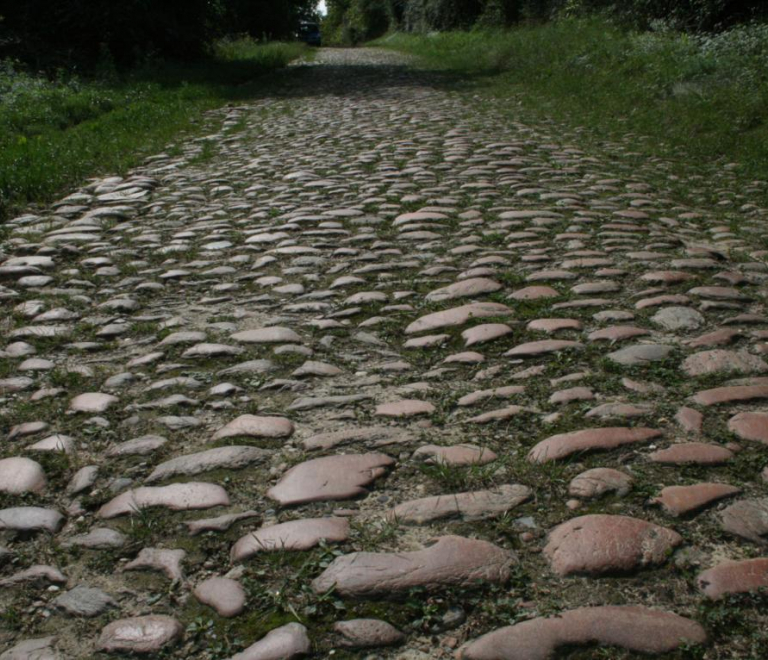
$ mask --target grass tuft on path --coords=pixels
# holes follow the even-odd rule
[[[768,25],[744,25],[716,35],[691,35],[672,32],[629,33],[599,19],[563,19],[541,25],[521,26],[507,31],[435,33],[423,36],[392,34],[374,44],[419,56],[428,66],[460,75],[464,83],[480,84],[491,95],[511,100],[510,113],[538,118],[548,117],[563,123],[592,129],[598,137],[617,140],[630,133],[651,138],[637,143],[637,151],[649,156],[686,158],[690,163],[739,162],[741,175],[768,180]]]
[[[101,69],[99,79],[87,79],[63,73],[55,80],[27,72],[10,60],[0,61],[0,222],[27,204],[49,202],[68,187],[78,184],[85,178],[104,173],[120,173],[140,162],[146,156],[160,151],[181,131],[191,128],[203,112],[231,101],[244,100],[253,94],[259,83],[254,81],[258,76],[270,72],[307,53],[305,46],[297,43],[258,44],[248,38],[219,42],[208,60],[191,64],[155,63],[121,76],[106,66]]]

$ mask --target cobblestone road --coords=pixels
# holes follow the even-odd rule
[[[52,206],[12,219],[0,256],[2,355],[0,369],[0,660],[98,658],[141,652],[151,657],[256,660],[299,657],[542,660],[588,644],[572,658],[628,658],[655,652],[678,658],[765,658],[766,609],[755,592],[768,584],[768,470],[768,318],[765,314],[765,212],[755,203],[765,184],[737,188],[733,168],[723,167],[715,180],[691,181],[703,203],[684,206],[659,181],[675,181],[676,167],[658,160],[642,162],[625,145],[593,153],[550,126],[516,124],[470,96],[442,89],[436,77],[405,67],[398,55],[376,50],[323,51],[313,64],[294,67],[264,97],[208,114],[209,134],[170,148],[125,176],[95,180]]]

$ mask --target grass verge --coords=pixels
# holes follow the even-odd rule
[[[623,31],[599,19],[562,19],[542,25],[523,26],[507,31],[437,33],[423,36],[392,34],[374,43],[421,57],[427,65],[460,75],[461,81],[476,90],[479,85],[494,97],[510,99],[509,113],[519,119],[547,117],[572,126],[587,127],[600,139],[624,139],[629,133],[651,139],[636,139],[633,149],[645,155],[687,160],[691,165],[738,163],[740,174],[750,178],[768,179],[768,69],[764,63],[768,52],[768,25],[745,25],[717,35],[690,35],[672,32],[635,33]]]
[[[259,84],[256,77],[277,69],[308,52],[301,43],[258,44],[246,38],[219,43],[209,59],[194,64],[156,63],[120,76],[106,66],[97,80],[89,80],[63,74],[55,80],[24,72],[11,61],[0,62],[0,222],[26,204],[49,202],[65,188],[99,173],[120,173],[140,162],[142,158],[160,150],[179,132],[190,127],[204,111],[231,101],[245,100],[254,93]]]

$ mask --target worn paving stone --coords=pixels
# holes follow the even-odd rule
[[[294,427],[291,421],[285,418],[268,416],[242,415],[218,430],[214,436],[215,440],[241,436],[251,437],[282,438],[290,437],[294,431]]]
[[[689,464],[712,465],[717,465],[725,463],[733,457],[733,452],[725,447],[707,443],[692,442],[672,445],[671,447],[653,452],[649,456],[649,460],[658,463],[677,465]]]
[[[706,483],[701,483],[688,486],[670,486],[663,489],[658,497],[651,500],[661,505],[670,515],[681,516],[696,512],[712,503],[741,492],[740,488],[726,484]]]
[[[21,457],[0,459],[0,492],[16,495],[26,493],[42,492],[46,486],[46,477],[40,464],[32,460]]]
[[[196,585],[193,591],[195,598],[201,603],[212,607],[218,615],[227,618],[237,616],[245,609],[246,593],[241,584],[233,579],[218,577],[212,577]]]
[[[337,593],[343,596],[362,597],[402,593],[416,587],[437,588],[475,584],[479,582],[501,583],[507,580],[515,558],[511,553],[485,541],[473,540],[455,536],[443,536],[426,549],[409,552],[393,553],[358,552],[339,557],[311,584],[316,593],[322,593],[334,586]]]
[[[768,413],[758,412],[740,412],[733,416],[728,422],[728,429],[740,439],[745,440],[757,441],[763,444],[768,444]]]
[[[385,474],[395,461],[387,455],[376,453],[331,456],[315,459],[298,464],[286,472],[281,478],[278,483],[267,491],[267,496],[284,506],[295,505],[318,501],[351,499],[367,493],[366,486]]]
[[[196,482],[174,484],[162,487],[142,487],[122,493],[100,508],[96,515],[100,518],[108,519],[128,514],[133,514],[142,509],[152,507],[163,507],[175,511],[202,509],[229,505],[229,498],[224,488],[216,484]]]
[[[311,651],[311,643],[305,626],[294,622],[282,626],[271,631],[263,638],[243,651],[231,657],[230,660],[288,660],[306,655]]]
[[[111,608],[118,608],[118,604],[111,596],[100,589],[83,585],[79,585],[52,600],[54,605],[71,616],[92,618],[98,616]]]
[[[696,579],[697,586],[710,599],[717,600],[731,594],[750,592],[768,587],[768,558],[755,558],[738,561],[726,561],[700,573]]]
[[[177,620],[169,616],[161,615],[151,615],[118,620],[114,621],[103,628],[97,643],[97,649],[112,653],[155,654],[179,640],[183,633],[183,627]]]
[[[432,496],[401,503],[388,512],[387,517],[394,522],[405,524],[425,524],[440,520],[457,519],[468,521],[482,520],[504,514],[529,499],[532,493],[528,487],[520,485],[501,485],[497,489]]]
[[[598,497],[608,493],[614,493],[618,496],[626,495],[631,489],[634,480],[631,476],[621,471],[609,468],[594,468],[583,472],[572,479],[568,487],[568,493],[572,496],[588,499]]]
[[[549,437],[535,445],[528,455],[528,460],[535,463],[543,463],[568,457],[574,453],[613,449],[621,446],[647,442],[661,436],[661,431],[654,429],[639,427],[603,427],[559,434]]]
[[[155,467],[146,479],[146,483],[153,483],[180,475],[189,476],[216,469],[238,469],[265,460],[268,453],[258,447],[240,446],[232,446],[230,447],[221,447],[193,454],[177,457],[164,462]]]
[[[339,646],[355,648],[366,648],[398,645],[405,640],[405,635],[388,622],[376,619],[353,619],[336,622],[332,629],[341,635]]]
[[[261,552],[300,551],[309,549],[318,545],[321,541],[330,542],[341,542],[348,539],[350,531],[349,521],[344,518],[320,518],[295,520],[265,527],[250,533],[239,539],[232,548],[231,555],[233,561],[242,561]]]
[[[730,505],[721,512],[720,517],[721,527],[727,532],[761,545],[766,545],[768,541],[768,499],[748,499],[738,501]]]
[[[630,605],[588,607],[562,612],[557,617],[548,618],[540,617],[491,632],[463,647],[459,657],[469,660],[549,660],[557,656],[560,649],[584,646],[614,647],[646,654],[661,654],[674,651],[686,644],[704,644],[708,637],[703,627],[697,622],[670,612]]]
[[[24,640],[8,648],[2,653],[0,653],[0,660],[61,660],[61,656],[56,649],[56,643],[57,639],[54,635],[46,637]]]
[[[562,576],[575,575],[589,575],[593,576],[631,573],[643,568],[658,566],[667,560],[671,550],[682,542],[682,537],[672,530],[635,518],[612,515],[593,514],[574,518],[556,527],[550,534],[544,553],[555,573]]]

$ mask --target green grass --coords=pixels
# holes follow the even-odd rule
[[[374,44],[418,55],[426,65],[455,75],[459,83],[474,93],[480,88],[514,119],[525,121],[546,117],[573,127],[587,127],[595,139],[622,141],[642,156],[677,157],[691,167],[739,162],[739,173],[746,177],[768,179],[768,67],[764,67],[768,46],[768,25],[742,26],[717,35],[695,36],[677,33],[634,33],[621,30],[604,21],[564,19],[541,25],[524,26],[501,32],[448,32],[422,36],[395,34],[383,38]]]
[[[191,64],[158,63],[121,75],[108,71],[98,79],[90,80],[62,74],[56,81],[25,72],[9,61],[0,62],[0,222],[26,204],[48,202],[64,190],[88,177],[104,173],[120,173],[140,162],[142,158],[159,151],[183,130],[192,128],[203,112],[231,101],[245,100],[257,93],[260,83],[255,78],[283,66],[308,52],[301,43],[274,43],[261,45],[246,39],[221,42],[207,60]]]

